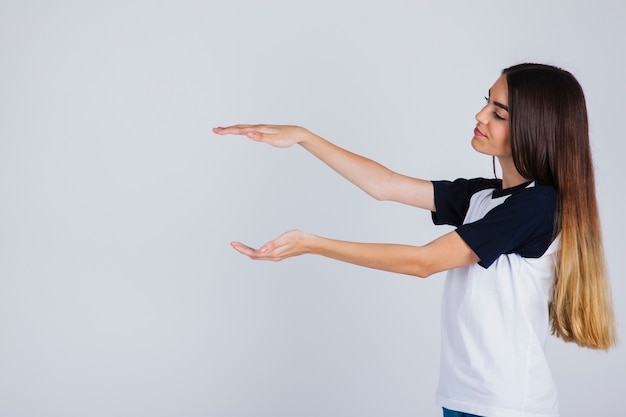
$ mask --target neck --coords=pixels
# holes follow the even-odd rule
[[[529,180],[521,175],[517,170],[513,162],[512,157],[498,157],[499,162],[502,170],[502,188],[505,189],[513,187],[529,181]]]

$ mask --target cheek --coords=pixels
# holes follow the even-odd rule
[[[509,131],[508,127],[502,131],[502,141],[501,143],[504,150],[509,154],[511,153],[511,148]]]
[[[502,126],[498,131],[499,142],[505,145],[509,146],[510,142],[509,126]]]

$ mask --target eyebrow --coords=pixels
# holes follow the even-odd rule
[[[508,112],[509,110],[508,106],[505,105],[498,102],[495,102],[494,100],[494,105]]]
[[[496,101],[494,101],[493,104],[498,107],[501,108],[506,111],[509,112],[509,110],[508,106],[505,105]],[[489,89],[489,96],[491,92],[491,89]]]

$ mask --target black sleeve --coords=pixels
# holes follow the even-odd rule
[[[432,181],[434,188],[435,212],[432,212],[432,219],[434,224],[439,225],[445,224],[455,226],[459,226],[462,224],[469,207],[471,196],[475,193],[482,190],[491,188],[495,189],[501,187],[501,181],[494,179],[475,178],[473,179],[457,179],[453,182],[449,181]]]
[[[457,228],[457,232],[481,260],[479,264],[487,269],[501,254],[515,253],[528,258],[537,258],[543,255],[552,242],[554,235],[554,216],[557,205],[557,197],[556,190],[548,186],[537,186],[521,190],[510,196],[503,203],[489,211],[483,218],[472,223],[461,225]]]

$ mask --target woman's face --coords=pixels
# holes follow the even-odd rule
[[[506,77],[503,73],[496,81],[489,91],[489,97],[486,97],[487,103],[476,116],[477,123],[472,140],[472,145],[475,150],[484,154],[496,156],[500,158],[511,157],[511,149],[509,135],[508,89],[507,84]]]

